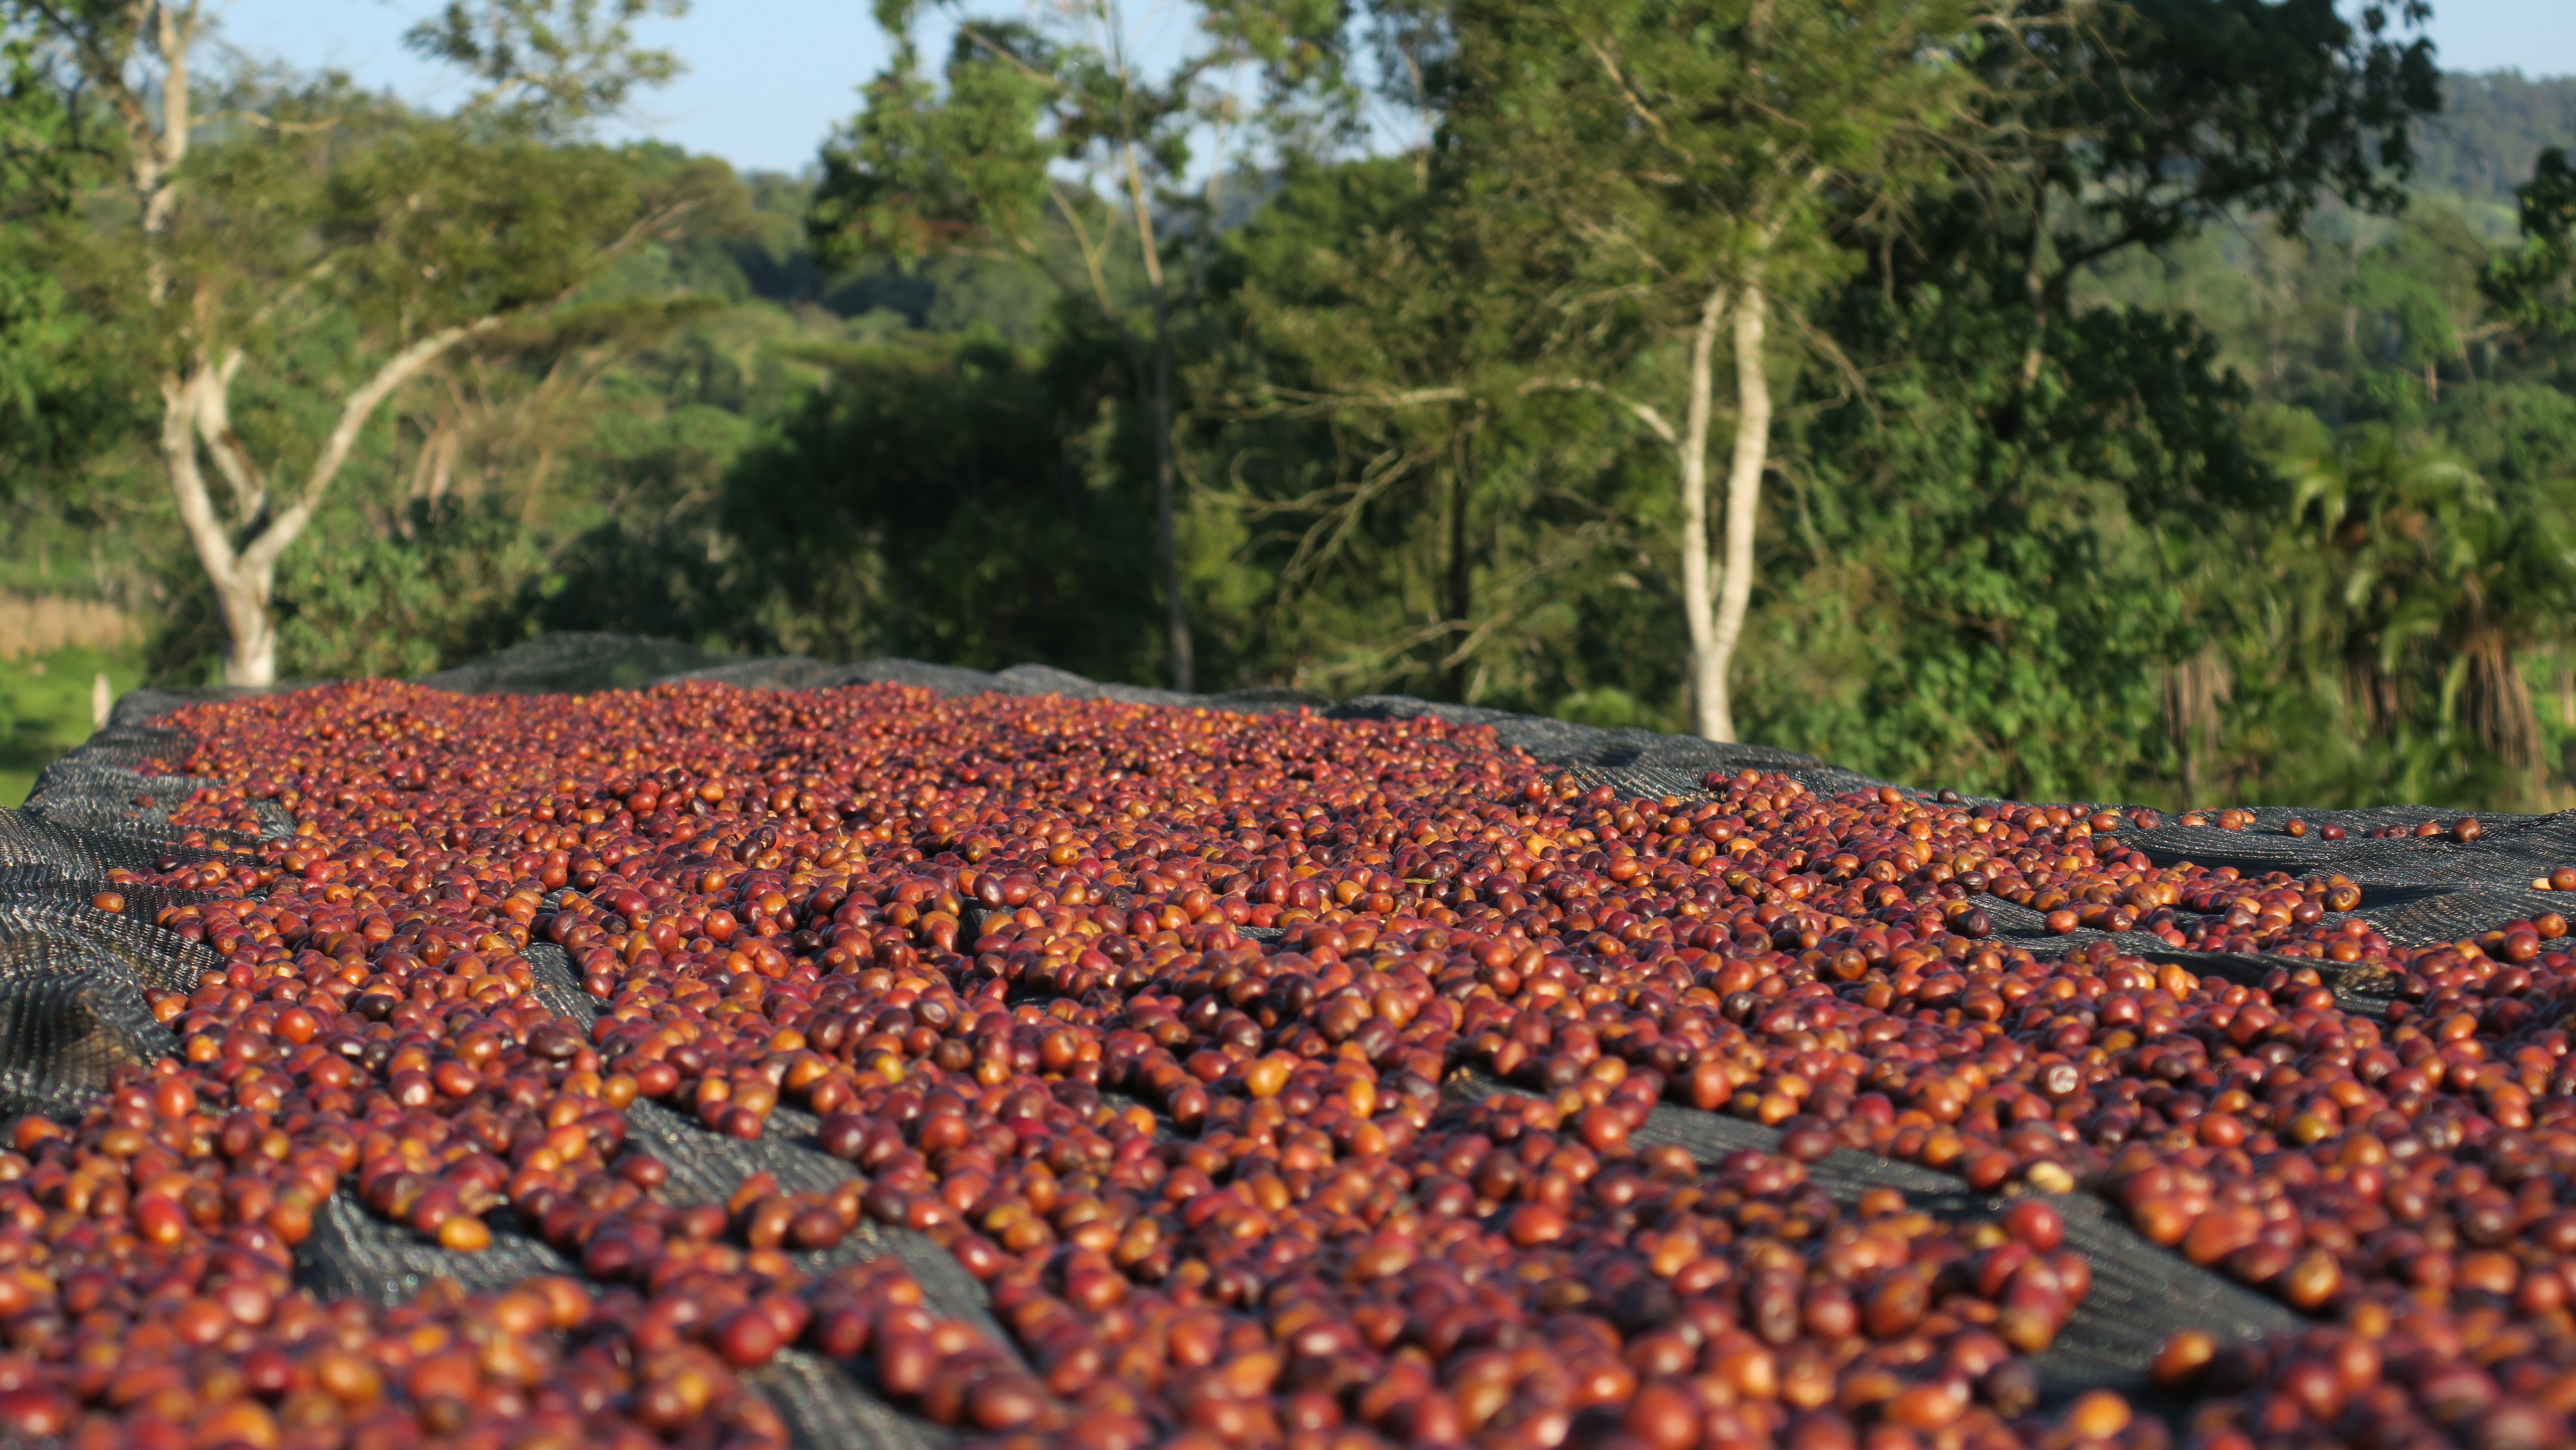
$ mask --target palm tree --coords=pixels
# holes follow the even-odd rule
[[[2561,481],[2506,498],[2455,455],[2425,441],[2374,428],[2357,431],[2349,442],[2291,464],[2294,519],[2312,552],[2307,602],[2343,660],[2347,696],[2375,733],[2390,735],[2409,722],[2464,729],[2485,752],[2516,771],[2535,778],[2541,763],[2541,732],[2521,670],[2527,655],[2570,638],[2569,612],[2576,607],[2576,545],[2565,524],[2576,483]]]

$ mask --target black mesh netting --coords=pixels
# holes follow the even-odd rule
[[[2094,1286],[2047,1351],[2035,1357],[2045,1402],[2060,1402],[2087,1388],[2115,1387],[2141,1403],[2152,1403],[2156,1392],[2144,1369],[2173,1333],[2197,1328],[2223,1341],[2250,1340],[2293,1330],[2302,1321],[2292,1310],[2145,1239],[2117,1220],[2099,1197],[2078,1193],[2047,1196],[2064,1219],[2068,1246],[2084,1256],[2094,1271]],[[1808,1177],[1840,1201],[1853,1202],[1871,1188],[1892,1188],[1905,1195],[1910,1207],[1947,1219],[1998,1217],[2008,1200],[1974,1191],[1963,1180],[1921,1166],[1842,1148],[1807,1166]],[[1631,1138],[1640,1144],[1680,1146],[1702,1162],[1715,1163],[1740,1150],[1776,1150],[1783,1133],[1756,1122],[1665,1104]],[[1460,1074],[1446,1088],[1458,1100],[1523,1091],[1476,1074]]]
[[[826,1192],[851,1176],[847,1163],[822,1151],[814,1142],[820,1120],[803,1109],[783,1103],[772,1112],[762,1139],[746,1141],[714,1132],[687,1117],[648,1100],[639,1100],[628,1109],[629,1142],[661,1159],[671,1172],[661,1195],[677,1202],[724,1201],[753,1174],[770,1172],[786,1192]],[[870,1223],[837,1249],[806,1257],[815,1265],[893,1254],[907,1264],[935,1312],[972,1323],[1002,1346],[1010,1343],[988,1311],[982,1287],[936,1244],[917,1232]],[[539,996],[558,1011],[581,1020],[595,1020],[605,1009],[584,991],[562,949],[538,942],[525,954],[539,978]]]
[[[171,1038],[152,1018],[144,989],[188,990],[217,958],[151,923],[188,894],[107,886],[106,873],[204,860],[254,839],[215,831],[191,846],[174,839],[168,809],[207,782],[142,773],[184,755],[187,737],[152,722],[184,704],[252,691],[136,691],[119,701],[108,728],[43,774],[25,812],[0,812],[0,1098],[22,1110],[71,1111],[97,1091],[114,1065],[168,1052]],[[1436,718],[1492,727],[1503,744],[1629,795],[1703,797],[1709,771],[1777,770],[1824,794],[1889,785],[1793,751],[1593,727],[1391,695],[1338,703],[1286,689],[1198,695],[1093,681],[1037,664],[987,672],[892,659],[840,665],[803,658],[733,659],[672,642],[616,634],[548,635],[421,681],[464,693],[574,693],[688,679],[767,689],[814,689],[884,681],[957,694],[1054,695],[1253,712],[1310,708],[1338,719]],[[2426,807],[2341,812],[2258,809],[2242,831],[2174,824],[2117,833],[2154,860],[2350,878],[2364,889],[2359,915],[2400,945],[2449,940],[2549,905],[2527,882],[2576,860],[2576,818],[2484,816],[2479,840],[2371,838],[2370,831],[2453,819]],[[2144,1394],[2144,1366],[2170,1332],[2192,1326],[2232,1340],[2280,1333],[2299,1322],[2291,1310],[2139,1238],[2089,1194],[2059,1198],[2069,1240],[2095,1267],[2092,1295],[2037,1365],[2052,1396],[2102,1384]],[[494,1245],[482,1255],[455,1255],[341,1197],[331,1201],[297,1256],[301,1280],[324,1294],[399,1302],[440,1276],[483,1289],[575,1267],[506,1213],[491,1216]],[[651,1102],[628,1110],[629,1140],[671,1166],[667,1197],[723,1201],[750,1175],[767,1172],[791,1192],[830,1188],[850,1170],[814,1145],[812,1116],[782,1107],[758,1141],[730,1139]],[[932,1450],[955,1436],[887,1404],[858,1371],[794,1350],[751,1376],[803,1445]],[[978,1283],[926,1236],[872,1224],[811,1265],[894,1254],[912,1270],[936,1312],[973,1323],[1007,1347]],[[1811,1177],[1840,1198],[1893,1187],[1921,1209],[1948,1217],[1993,1216],[2001,1204],[1949,1175],[1844,1149],[1811,1165]],[[2311,960],[2172,951],[2161,939],[2134,933],[2111,938],[2122,951],[2253,984],[2284,965],[2315,966],[2355,1008],[2382,1006],[2395,984],[2384,975]],[[1713,1161],[1739,1149],[1776,1147],[1779,1132],[1756,1123],[1667,1105],[1635,1136]],[[542,1001],[584,1020],[600,1012],[562,951],[541,942],[528,951]],[[2099,933],[2049,934],[2040,913],[1992,897],[1982,902],[2001,938],[2057,951],[2104,938]],[[2341,842],[2283,833],[2291,815],[2346,831]],[[1467,1097],[1511,1089],[1463,1078],[1446,1090]],[[293,823],[271,809],[258,820],[262,835],[289,833]],[[89,905],[109,888],[128,898],[119,915]]]
[[[65,923],[61,906],[0,903],[0,1110],[13,1117],[30,1112],[75,1112],[107,1087],[109,1073],[119,1064],[148,1062],[167,1051],[170,1036],[153,1017],[135,967]]]
[[[81,878],[103,877],[109,870],[158,870],[165,861],[173,865],[204,860],[217,853],[209,849],[185,847],[133,834],[94,831],[56,823],[29,812],[0,809],[0,868],[46,869]]]
[[[573,693],[632,687],[662,677],[728,663],[728,656],[673,641],[624,634],[567,632],[545,635],[468,663],[422,677],[418,683],[466,694],[522,694]]]
[[[126,915],[101,912],[79,900],[15,898],[0,901],[0,923],[11,923],[30,933],[51,934],[78,943],[83,950],[112,965],[134,983],[161,991],[195,990],[204,971],[219,969],[225,964],[215,952]]]
[[[92,836],[158,842],[176,835],[169,825],[172,813],[196,792],[217,782],[177,775],[146,773],[183,757],[191,742],[179,732],[138,723],[112,721],[79,750],[45,767],[33,784],[23,809],[52,826],[89,832]],[[202,833],[208,841],[251,842],[262,836],[292,835],[294,823],[284,810],[269,801],[248,803],[259,831]]]
[[[12,1116],[26,1112],[74,1115],[107,1084],[109,1071],[122,1062],[147,1062],[167,1052],[169,1036],[151,1014],[145,991],[193,990],[202,971],[221,964],[216,955],[149,924],[157,910],[192,898],[191,894],[133,887],[122,912],[109,912],[91,904],[102,892],[129,890],[70,873],[90,865],[75,848],[36,860],[0,865],[0,1107]],[[0,845],[23,840],[6,829],[21,817],[0,811]]]

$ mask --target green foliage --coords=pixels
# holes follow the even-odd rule
[[[544,562],[536,544],[514,519],[485,508],[423,504],[409,511],[403,532],[391,538],[351,537],[331,548],[303,551],[278,581],[281,670],[291,678],[311,679],[422,674],[454,661],[503,647],[529,634],[520,594]]]
[[[633,159],[589,147],[552,146],[524,137],[479,138],[466,126],[450,122],[402,127],[328,174],[315,227],[332,250],[331,283],[338,306],[364,321],[417,335],[450,320],[517,311],[567,293],[588,274],[597,251],[618,240],[645,210]]]
[[[2378,725],[2423,719],[2471,733],[2483,750],[2511,768],[2529,772],[2540,764],[2540,735],[2520,666],[2531,651],[2576,639],[2576,538],[2567,523],[2576,501],[2576,477],[2554,477],[2505,498],[2462,459],[2440,448],[2374,428],[2357,430],[2327,455],[2291,461],[2301,533],[2334,604],[2329,610],[2353,692]]]
[[[2558,388],[2527,381],[2476,382],[2446,391],[2439,403],[2427,409],[2431,429],[2485,478],[2505,509],[2527,509],[2541,504],[2576,477],[2576,398]]]
[[[1872,328],[1875,416],[1853,408],[1823,413],[1802,440],[1815,472],[1795,481],[1771,575],[1786,582],[1759,615],[1750,694],[1762,733],[1889,776],[2028,798],[2081,797],[2117,782],[2134,791],[2175,765],[2157,726],[2162,666],[2197,649],[2205,632],[2177,586],[2208,526],[2269,499],[2269,481],[2236,441],[2232,417],[2242,389],[2211,370],[2211,342],[2188,324],[2153,314],[2096,308],[2057,325],[2050,355],[2084,361],[2018,390],[2019,338],[1966,294],[1845,324]],[[2008,406],[2018,421],[2005,437],[1991,423]]]
[[[57,260],[66,234],[78,226],[70,208],[81,187],[96,176],[102,158],[90,148],[80,113],[48,80],[37,46],[23,36],[0,48],[6,79],[0,86],[0,505],[24,509],[109,445],[133,419],[127,380],[114,357],[101,348],[103,330],[79,307]]]
[[[2348,17],[2329,0],[2149,0],[2115,10],[2073,2],[2016,6],[2011,40],[1982,52],[2004,111],[2018,123],[2004,133],[2006,146],[2033,132],[2038,180],[2068,201],[2057,247],[2066,256],[2100,255],[2118,247],[2168,242],[2240,208],[2265,213],[2294,231],[2325,196],[2379,209],[2397,205],[2412,161],[2412,129],[2441,102],[2431,39],[2392,31],[2395,23],[2418,24],[2431,13],[2422,0],[2369,0]]]
[[[2149,307],[2190,312],[2217,338],[2221,364],[2237,370],[2264,395],[2311,409],[2332,422],[2422,418],[2446,404],[2456,388],[2482,384],[2517,366],[2481,297],[2480,280],[2491,251],[2450,207],[2420,203],[2388,222],[2339,215],[2315,226],[2302,239],[2220,232],[2181,246],[2134,254],[2093,268],[2073,294],[2081,304]]]
[[[908,26],[889,24],[904,33],[896,67],[869,82],[863,112],[823,151],[824,177],[809,217],[820,259],[827,267],[881,255],[902,264],[995,240],[1030,251],[1047,195],[1046,167],[1060,149],[1040,128],[1052,90],[1053,47],[1026,26],[968,25],[960,28],[944,76],[946,95],[912,68]]]
[[[1133,678],[1149,639],[1151,514],[1133,482],[1138,444],[1109,403],[1124,384],[1111,353],[1062,351],[1047,365],[988,339],[853,348],[831,357],[831,382],[728,479],[722,521],[740,549],[747,610],[771,647],[849,659],[885,652],[989,668],[1035,658],[1110,678]]]
[[[1240,333],[1239,348],[1208,359],[1192,380],[1204,402],[1195,450],[1201,495],[1242,521],[1230,557],[1250,607],[1237,648],[1266,664],[1265,677],[1338,694],[1393,689],[1542,708],[1570,689],[1565,643],[1600,580],[1621,576],[1637,535],[1620,520],[1663,501],[1629,494],[1640,478],[1615,464],[1632,444],[1590,399],[1519,393],[1508,312],[1491,306],[1480,231],[1419,188],[1413,166],[1396,158],[1338,166],[1292,163],[1264,210],[1224,240],[1210,278]]]
[[[1187,235],[1200,253],[1216,218],[1213,181],[1193,195],[1186,185],[1195,142],[1205,134],[1261,136],[1293,150],[1320,121],[1356,124],[1336,42],[1346,17],[1339,0],[1217,0],[1197,6],[1194,43],[1168,65],[1142,65],[1120,5],[1098,0],[1048,10],[1042,26],[961,11],[943,90],[922,77],[913,32],[924,7],[916,0],[879,0],[876,17],[895,42],[894,63],[867,86],[867,108],[828,143],[809,228],[826,262],[878,254],[906,266],[928,256],[1013,255],[1040,270],[1081,318],[1068,324],[1107,337],[1127,353],[1127,381],[1150,416],[1156,556],[1165,616],[1165,664],[1176,687],[1193,687],[1195,654],[1181,557],[1174,320],[1193,293],[1173,239]],[[1237,92],[1248,79],[1261,85],[1264,105],[1246,117]],[[1054,168],[1082,170],[1079,185]]]
[[[458,0],[409,37],[420,51],[466,68],[481,88],[454,116],[432,116],[354,90],[344,77],[294,78],[244,65],[210,85],[207,11],[193,0],[57,4],[0,2],[0,41],[15,47],[21,89],[48,96],[65,117],[92,120],[105,165],[70,193],[50,238],[78,299],[160,406],[147,436],[228,635],[225,677],[239,684],[268,684],[277,664],[272,582],[281,558],[316,516],[385,400],[458,345],[563,303],[608,261],[715,199],[699,193],[723,168],[656,168],[650,147],[620,155],[566,144],[633,85],[668,78],[673,61],[632,46],[631,20],[653,11],[678,12],[675,0]],[[64,170],[80,139],[36,137],[33,148]]]
[[[766,412],[720,358],[706,356],[707,335],[684,336],[673,351],[708,368],[697,399],[665,381],[666,392],[631,396],[632,410],[605,421],[588,464],[617,485],[602,508],[580,514],[581,527],[558,547],[535,616],[547,629],[609,628],[722,644],[735,611],[725,564],[735,545],[721,530],[722,492],[742,461],[774,436]],[[666,351],[659,358],[666,379],[680,361]]]
[[[1674,350],[1715,287],[1755,281],[1779,302],[1793,306],[1858,267],[1861,257],[1834,243],[1832,226],[1905,206],[1966,119],[1966,75],[1938,49],[1970,25],[1967,6],[1947,0],[1883,0],[1856,6],[1747,0],[1698,3],[1646,0],[1572,8],[1520,0],[1483,0],[1451,7],[1443,83],[1431,93],[1443,127],[1433,175],[1454,228],[1480,232],[1484,310],[1509,309],[1485,324],[1488,335],[1518,332],[1520,358],[1540,367],[1570,364],[1600,378],[1633,367],[1629,388],[1668,397],[1677,359],[1641,356]]]
[[[1089,2],[1056,10],[1045,25],[960,11],[947,60],[937,81],[922,73],[915,33],[925,7],[916,0],[880,0],[876,17],[895,44],[893,63],[864,87],[865,107],[822,147],[823,176],[808,219],[820,258],[829,267],[883,257],[907,264],[939,254],[1001,252],[1067,268],[1059,284],[1114,314],[1122,304],[1101,273],[1122,224],[1150,224],[1152,209],[1190,210],[1194,200],[1179,187],[1193,163],[1193,140],[1209,128],[1254,129],[1292,141],[1318,121],[1346,120],[1350,97],[1339,70],[1341,7],[1329,0],[1201,5],[1196,46],[1157,71],[1140,64],[1116,6]],[[1107,181],[1112,203],[1049,172],[1055,163],[1072,163]],[[1249,117],[1224,79],[1248,74],[1269,102]],[[1073,229],[1067,240],[1045,234],[1056,223]]]
[[[422,116],[330,81],[253,77],[199,139],[192,208],[175,234],[225,325],[258,345],[232,411],[259,456],[297,460],[331,421],[323,392],[440,320],[541,303],[544,314],[483,332],[391,397],[277,582],[285,673],[420,672],[545,628],[632,628],[715,648],[1064,666],[1106,679],[1162,680],[1171,664],[1156,476],[1170,470],[1172,559],[1207,687],[1278,682],[1340,695],[1389,689],[1663,730],[1688,723],[1673,452],[1637,410],[1682,417],[1692,320],[1757,266],[1775,298],[1769,369],[1778,401],[1736,701],[1747,734],[1915,783],[2046,798],[2567,805],[2576,717],[2576,341],[2569,337],[2576,174],[2541,145],[2576,143],[2548,85],[2437,80],[2406,5],[2354,11],[2313,0],[2023,0],[1974,12],[1936,0],[1679,0],[1193,7],[1203,27],[1179,62],[1148,75],[1093,5],[1035,11],[1029,24],[968,10],[935,64],[913,53],[914,6],[881,7],[902,46],[809,180],[735,176],[665,148],[592,145],[578,123],[626,77],[540,56],[513,0],[437,20],[419,42],[487,80],[459,117]],[[111,206],[66,211],[33,173],[0,187],[0,485],[26,520],[10,549],[75,560],[103,536],[165,579],[160,668],[199,679],[221,638],[158,496],[113,439],[166,321],[85,306],[134,275]],[[1349,58],[1373,44],[1410,151],[1347,152]],[[671,223],[594,268],[574,263],[650,213]],[[2501,247],[2493,199],[2517,183],[2521,241]],[[652,7],[595,0],[593,41]],[[490,87],[502,70],[558,75],[558,89]]]
[[[1046,336],[1045,313],[1029,299],[1022,270],[962,260],[928,265],[901,298],[918,317],[885,311],[867,278],[839,282],[815,267],[802,239],[803,187],[779,177],[741,182],[744,206],[710,205],[668,238],[635,249],[585,285],[575,305],[488,336],[399,397],[362,443],[348,496],[321,514],[279,579],[288,669],[301,675],[359,669],[404,673],[450,665],[538,629],[622,629],[727,646],[778,647],[761,611],[782,562],[748,547],[723,525],[727,496],[750,455],[773,447],[838,359],[865,340],[988,313],[1026,339]],[[152,658],[165,679],[205,681],[222,629],[187,583],[184,560],[166,558],[156,584],[172,600]],[[650,181],[706,165],[645,148],[614,153]],[[469,585],[455,596],[424,600],[417,591],[449,571]],[[400,562],[417,549],[432,559],[417,570]],[[788,617],[786,635],[815,637]]]
[[[2494,261],[2483,280],[2487,294],[2505,320],[2522,329],[2556,337],[2576,336],[2576,169],[2563,149],[2553,147],[2540,153],[2532,180],[2516,188],[2522,248]]]
[[[2102,303],[2187,308],[2218,332],[2221,350],[2266,400],[2247,414],[2247,442],[2298,493],[2236,515],[2179,586],[2206,643],[2168,666],[2165,733],[2185,795],[2338,804],[2404,798],[2456,805],[2550,803],[2562,724],[2536,719],[2529,690],[2564,662],[2561,537],[2576,473],[2576,402],[2561,388],[2558,345],[2499,326],[2480,295],[2492,252],[2453,208],[2421,202],[2390,225],[2333,216],[2301,240],[2229,236],[2098,269],[2081,295]]]
[[[688,0],[449,0],[438,13],[417,23],[405,34],[406,46],[426,58],[458,67],[479,82],[480,91],[464,109],[470,115],[560,133],[622,106],[634,89],[668,83],[682,68],[674,55],[635,46],[632,27],[638,19],[685,14]]]

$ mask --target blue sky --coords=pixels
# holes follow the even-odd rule
[[[643,97],[615,133],[652,135],[753,168],[793,171],[810,162],[829,128],[856,107],[855,87],[882,65],[886,50],[864,0],[700,0],[684,20],[650,22],[644,38],[681,54],[691,69],[675,85]],[[366,82],[433,106],[456,90],[443,74],[403,52],[400,35],[417,18],[438,8],[438,0],[229,0],[222,8],[226,39],[246,53],[308,67],[337,66]],[[2576,74],[2576,4],[2569,0],[2435,0],[2434,36],[2446,70],[2514,69],[2531,76]],[[1173,31],[1182,23],[1174,0],[1147,0],[1135,9],[1145,28]]]
[[[886,52],[865,0],[699,0],[685,19],[648,21],[638,29],[645,42],[680,53],[689,71],[669,87],[641,95],[613,133],[657,135],[696,151],[720,155],[742,167],[792,171],[809,162],[832,125],[856,109],[855,87],[882,66]],[[430,105],[462,97],[462,88],[444,68],[425,64],[405,52],[400,37],[415,20],[440,8],[437,0],[230,0],[221,7],[224,39],[251,56],[282,59],[303,68],[338,67],[366,83]]]

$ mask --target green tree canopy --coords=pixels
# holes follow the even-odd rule
[[[156,450],[184,528],[215,595],[229,635],[227,678],[263,684],[275,675],[274,575],[279,558],[306,528],[384,402],[452,349],[528,313],[563,303],[598,266],[696,207],[699,176],[649,186],[611,154],[559,140],[634,81],[669,73],[670,61],[633,51],[625,26],[641,0],[601,11],[594,0],[503,0],[453,6],[413,38],[422,49],[473,69],[484,87],[455,117],[424,116],[355,91],[336,77],[281,85],[254,71],[210,81],[199,69],[207,19],[198,0],[0,5],[0,26],[32,56],[63,108],[97,118],[93,134],[123,176],[108,205],[117,221],[58,232],[88,309],[115,322],[159,400]]]

